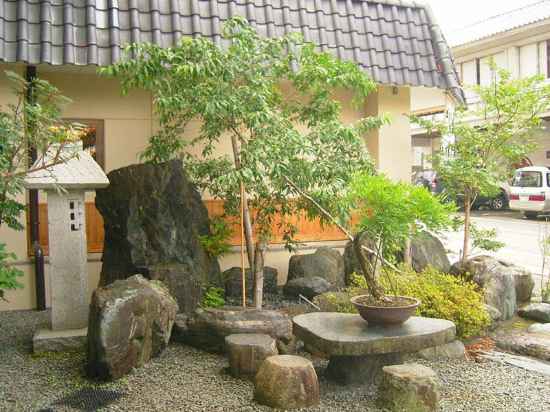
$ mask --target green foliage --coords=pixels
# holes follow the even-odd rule
[[[354,172],[375,170],[362,140],[365,133],[388,122],[385,116],[365,118],[351,124],[341,122],[342,103],[335,99],[335,91],[350,91],[345,97],[362,107],[368,93],[376,90],[376,84],[355,64],[337,59],[329,53],[321,53],[295,33],[278,38],[263,38],[244,19],[237,17],[227,21],[221,31],[228,47],[221,48],[206,38],[184,38],[172,49],[150,44],[132,44],[125,51],[131,58],[99,71],[103,74],[120,78],[124,93],[133,88],[142,88],[152,92],[154,108],[160,123],[159,132],[151,138],[149,146],[143,155],[148,160],[158,162],[173,157],[182,157],[194,181],[216,198],[223,199],[227,215],[239,216],[240,184],[244,184],[250,208],[255,211],[251,220],[258,240],[269,241],[276,216],[290,248],[295,230],[287,217],[305,210],[309,217],[319,216],[319,212],[308,203],[297,198],[284,179],[289,178],[329,210],[339,213],[337,199],[346,188]],[[194,120],[201,126],[189,139],[182,140],[182,134]],[[235,153],[232,158],[218,149],[228,143],[233,146]]]
[[[472,245],[474,249],[478,248],[487,251],[496,251],[504,247],[504,243],[496,240],[497,233],[495,229],[482,229],[477,227],[473,224],[470,224],[470,233],[472,240]]]
[[[431,159],[435,170],[451,198],[463,197],[466,215],[465,228],[469,225],[469,211],[476,196],[494,196],[500,191],[499,184],[509,179],[513,170],[513,165],[519,163],[536,148],[534,132],[541,128],[541,114],[550,110],[550,85],[546,84],[543,76],[535,76],[517,79],[512,78],[509,72],[499,69],[491,62],[492,81],[490,85],[473,87],[474,92],[479,96],[479,102],[470,104],[468,108],[460,107],[454,113],[450,113],[446,121],[430,121],[412,116],[412,121],[427,129],[429,133],[436,133],[442,136],[454,136],[454,141],[449,142]],[[467,229],[465,232],[463,258],[466,258],[469,239]]]
[[[406,239],[427,230],[438,231],[451,226],[451,214],[454,210],[454,206],[449,203],[443,203],[423,187],[400,182],[393,182],[383,175],[358,174],[353,181],[347,198],[350,208],[356,211],[359,217],[359,221],[356,229],[359,232],[366,232],[370,238],[380,240],[382,254],[389,259],[403,249]]]
[[[0,243],[0,299],[4,299],[4,295],[6,290],[11,289],[21,288],[23,286],[17,281],[17,277],[21,277],[23,273],[9,264],[9,260],[15,259],[15,255],[11,253],[6,252],[5,245],[6,244]]]
[[[58,89],[47,82],[39,79],[27,81],[16,73],[7,71],[6,75],[11,83],[16,102],[5,105],[0,112],[0,226],[4,225],[15,230],[23,230],[19,219],[25,207],[18,199],[24,191],[23,182],[26,175],[34,171],[45,169],[69,159],[61,153],[64,145],[80,137],[80,125],[61,122],[62,107],[70,101],[60,93]],[[22,286],[15,279],[21,274],[18,270],[9,266],[8,260],[14,260],[15,256],[6,252],[5,244],[0,242],[0,299],[6,290]],[[28,150],[32,147],[36,148],[41,162],[36,165],[28,165]]]
[[[214,257],[218,257],[227,253],[230,249],[230,244],[228,241],[232,233],[231,228],[223,218],[219,217],[210,219],[210,235],[200,235],[199,240],[207,252]]]
[[[402,266],[401,270],[405,273],[391,273],[387,276],[381,276],[380,280],[386,291],[405,296],[411,296],[421,300],[421,304],[417,311],[417,315],[426,317],[447,319],[455,323],[458,337],[462,338],[479,335],[490,323],[490,318],[485,308],[482,294],[475,284],[453,275],[443,273],[429,267],[419,274]],[[363,277],[355,275],[352,279],[352,286],[346,291],[352,296],[364,293],[367,285]]]
[[[225,293],[223,288],[213,287],[209,287],[204,294],[201,305],[203,307],[217,308],[225,305],[225,299],[224,295]]]

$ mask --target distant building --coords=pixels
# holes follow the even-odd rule
[[[447,39],[451,47],[456,67],[465,90],[466,98],[469,103],[475,103],[478,97],[467,88],[472,85],[486,85],[490,83],[490,70],[488,66],[489,61],[492,57],[498,67],[506,69],[516,78],[538,74],[550,79],[550,0],[544,0],[533,4],[481,21],[449,34]],[[425,116],[442,116],[447,109],[454,104],[448,95],[437,89],[414,88],[411,92],[411,111],[415,114]],[[424,130],[416,125],[411,125],[413,170],[430,169],[429,156],[440,147],[440,137],[429,137]],[[545,127],[539,138],[539,149],[528,158],[534,165],[550,165],[550,113],[543,115]]]

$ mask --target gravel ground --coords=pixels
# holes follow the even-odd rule
[[[233,378],[226,373],[227,362],[224,357],[205,353],[182,345],[172,344],[161,356],[117,382],[106,384],[95,383],[86,379],[83,372],[85,357],[83,353],[73,353],[35,357],[30,352],[30,340],[35,329],[47,323],[47,312],[0,312],[0,411],[182,411],[266,411],[271,409],[256,405],[252,399],[253,387],[251,383]],[[442,411],[550,411],[550,378],[490,361],[479,363],[464,361],[430,363],[421,362],[434,368],[442,380]],[[375,388],[366,386],[344,387],[328,383],[322,375],[323,361],[315,361],[320,376],[321,404],[315,411],[378,411],[374,405]]]

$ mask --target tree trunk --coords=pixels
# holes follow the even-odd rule
[[[370,292],[374,299],[381,300],[384,294],[376,279],[376,274],[374,270],[369,270],[369,266],[360,243],[360,236],[355,236],[353,240],[353,244],[355,255],[359,263],[361,270],[366,281]]]
[[[408,266],[412,266],[411,244],[411,239],[412,238],[408,237],[405,242],[403,255],[404,261],[404,263]]]
[[[471,197],[470,193],[466,190],[464,197],[464,234],[462,256],[461,260],[465,264],[467,257],[468,259],[469,251],[470,226],[471,201]]]
[[[254,266],[253,270],[254,276],[254,304],[256,309],[262,309],[263,303],[263,296],[264,274],[264,256],[267,244],[264,240],[259,240],[256,244],[255,252],[254,257]]]
[[[241,201],[243,206],[243,224],[244,228],[247,253],[248,260],[250,269],[254,271],[254,250],[251,219],[247,201],[246,190],[243,190],[242,195]],[[241,167],[240,156],[238,144],[236,136],[234,134],[231,136],[233,153],[234,157],[234,161],[236,169],[240,169]]]

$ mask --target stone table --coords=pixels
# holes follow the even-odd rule
[[[418,317],[412,317],[401,325],[381,326],[370,325],[358,315],[340,313],[316,312],[297,316],[293,318],[294,334],[305,343],[307,347],[329,356],[329,364],[327,368],[328,377],[340,383],[372,383],[378,380],[383,366],[403,363],[402,354],[416,352],[422,349],[444,344],[454,340],[456,331],[454,323],[446,320]]]

